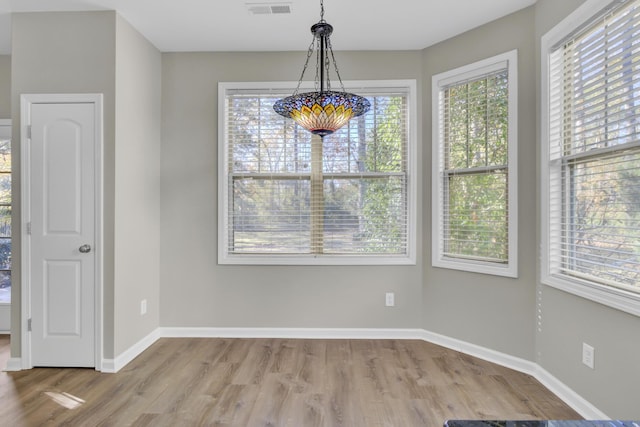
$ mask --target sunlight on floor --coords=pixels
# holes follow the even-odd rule
[[[45,392],[44,394],[51,398],[55,402],[64,407],[68,409],[74,409],[86,402],[85,401],[77,397],[64,392],[60,393],[56,392]]]

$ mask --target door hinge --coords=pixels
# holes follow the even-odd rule
[[[30,234],[31,236],[32,230],[31,222],[27,222],[26,225],[26,232],[29,236]]]
[[[27,329],[30,333],[32,330],[32,320],[30,317],[27,322]]]
[[[27,125],[26,130],[27,138],[30,139],[32,138],[32,127],[31,125]]]

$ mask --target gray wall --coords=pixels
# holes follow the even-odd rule
[[[113,304],[113,247],[114,165],[115,91],[115,12],[60,12],[56,13],[15,13],[12,17],[12,117],[14,124],[20,123],[20,93],[104,93],[104,154],[105,204],[104,221],[105,235],[104,246],[105,252],[104,277],[104,354],[113,357],[113,325],[114,321]],[[20,287],[16,286],[12,288],[12,357],[20,356],[21,315],[20,310],[21,300]],[[13,194],[20,194],[20,126],[13,125]],[[12,266],[13,283],[20,283],[20,249],[21,227],[13,227]],[[20,225],[20,207],[17,202],[13,208],[12,222]]]
[[[122,18],[116,15],[116,42],[115,171],[114,311],[118,314],[114,318],[115,355],[121,354],[159,326],[160,222],[160,168],[161,70],[161,53]],[[147,315],[141,316],[140,304],[143,299],[147,300]]]
[[[161,54],[127,23],[113,12],[96,12],[20,13],[13,15],[12,76],[12,117],[15,124],[20,122],[20,93],[104,93],[104,231],[103,356],[108,359],[113,359],[159,326],[159,256],[160,138]],[[14,287],[12,310],[12,357],[20,356],[20,287]],[[13,126],[14,193],[20,193],[20,126]],[[13,281],[20,283],[20,227],[13,227]],[[148,300],[148,314],[140,316],[140,302],[143,298]],[[20,224],[20,205],[16,204],[13,211],[13,223]]]
[[[11,57],[8,55],[0,55],[0,119],[7,119],[11,118]]]
[[[537,363],[609,416],[621,419],[640,419],[640,397],[638,393],[638,383],[640,379],[640,364],[637,359],[640,352],[640,318],[540,284],[539,308],[542,314],[542,325],[536,336]],[[540,37],[581,4],[582,0],[538,0],[536,7],[536,40],[539,44]],[[591,370],[581,363],[582,342],[588,343],[595,348],[595,369]]]
[[[527,359],[532,360],[534,355],[535,262],[537,246],[535,237],[536,202],[533,197],[536,183],[535,160],[535,81],[534,8],[531,7],[425,49],[423,55],[424,152],[422,166],[425,171],[425,196],[423,208],[424,241],[430,243],[433,237],[431,231],[431,199],[437,195],[431,194],[431,78],[435,74],[515,49],[518,53],[518,187],[519,231],[518,235],[519,277],[515,279],[431,267],[431,244],[425,244],[423,302],[423,327],[427,330]]]
[[[418,266],[316,267],[266,266],[225,266],[217,264],[217,189],[218,169],[217,84],[221,81],[264,81],[297,80],[304,60],[304,52],[284,53],[163,53],[163,109],[161,254],[161,325],[176,327],[277,327],[352,328],[416,328],[420,326],[421,300],[421,247],[419,243]],[[335,52],[343,79],[421,79],[421,54],[417,52]],[[396,307],[384,307],[384,293],[393,290],[396,294]],[[418,180],[421,195],[423,178]]]

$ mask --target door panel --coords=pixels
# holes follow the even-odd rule
[[[82,332],[81,318],[82,298],[81,265],[80,261],[46,261],[43,285],[44,301],[44,333],[45,337],[60,336],[79,337]]]
[[[81,124],[65,120],[46,126],[44,138],[43,154],[44,182],[47,186],[45,193],[44,205],[44,234],[49,235],[53,234],[68,235],[79,235],[81,231],[80,193],[83,163],[81,158],[82,148]]]
[[[44,103],[31,105],[30,176],[31,270],[31,360],[33,366],[64,366],[95,367],[95,350],[94,335],[95,251],[84,253],[78,249],[83,245],[94,245],[95,237],[94,153],[95,143],[94,103],[78,103],[48,104]]]

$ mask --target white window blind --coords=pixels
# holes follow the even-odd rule
[[[510,191],[515,182],[515,151],[515,105],[515,65],[517,58],[515,51],[434,77],[434,194],[436,198],[434,213],[434,265],[438,266],[510,276],[515,276],[515,224],[515,195]]]
[[[547,257],[549,274],[577,280],[581,283],[612,287],[640,294],[640,1],[621,2],[554,47],[549,56],[549,143],[548,152],[549,192],[547,237],[549,246]]]
[[[508,262],[508,198],[506,174],[508,169],[507,147],[508,121],[508,82],[506,69],[470,81],[444,88],[443,120],[444,124],[444,217],[444,252],[446,256],[472,258],[493,262],[504,263]]]
[[[409,88],[360,88],[357,93],[368,98],[372,106],[368,113],[350,121],[345,127],[322,140],[275,113],[272,107],[276,99],[289,95],[290,91],[238,88],[227,88],[224,96],[225,150],[223,155],[225,171],[223,236],[226,260],[267,262],[288,257],[303,263],[324,258],[386,257],[408,259],[410,251],[409,154]]]

